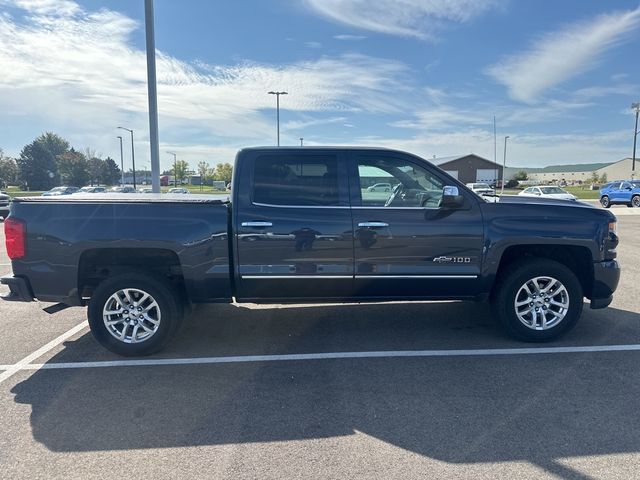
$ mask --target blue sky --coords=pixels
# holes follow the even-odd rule
[[[499,161],[505,134],[510,136],[508,164],[522,166],[614,161],[631,154],[633,121],[630,103],[640,100],[640,9],[638,1],[430,0],[248,0],[244,1],[156,0],[156,42],[158,57],[161,165],[169,165],[171,157],[163,152],[171,150],[194,166],[202,159],[212,164],[231,160],[238,147],[275,144],[275,99],[265,93],[273,88],[290,92],[281,102],[281,143],[329,144],[379,145],[407,150],[429,158],[471,152],[493,159],[493,115],[497,117]],[[21,147],[46,129],[63,135],[78,148],[90,147],[105,156],[119,157],[116,126],[125,125],[136,131],[136,156],[144,166],[149,157],[144,38],[143,0],[0,0],[0,149],[17,156]]]

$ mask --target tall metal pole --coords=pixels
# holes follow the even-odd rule
[[[303,137],[300,137],[300,146],[303,146]]]
[[[635,109],[635,118],[634,137],[632,163],[631,180],[635,179],[635,172],[636,150],[636,144],[638,132],[638,119],[640,112],[640,102],[636,103],[633,103],[631,107]]]
[[[497,158],[497,136],[496,123],[496,119],[495,114],[493,118],[494,136],[494,164],[496,165],[494,175],[494,181],[497,186],[498,177]]]
[[[133,177],[133,187],[136,188],[136,181],[135,160],[134,139],[134,134],[133,130],[125,127],[119,126],[118,129],[122,129],[127,131],[130,133],[131,137],[131,145],[132,157]]]
[[[149,124],[150,128],[150,145],[152,180],[152,192],[156,193],[160,193],[160,172],[159,149],[158,120],[157,94],[156,81],[156,69],[154,23],[154,15],[153,0],[145,0],[145,20],[146,42],[147,71],[148,83]],[[134,188],[135,186],[135,165],[134,167]]]
[[[174,187],[178,186],[177,185],[177,154],[173,152],[167,151],[166,153],[174,156]]]
[[[503,164],[502,179],[501,192],[501,196],[504,194],[505,180],[506,158],[507,146],[507,141],[510,137],[505,135],[504,140],[504,151]]]
[[[285,91],[270,91],[266,93],[273,95],[276,95],[277,105],[276,104],[277,112],[277,146],[280,146],[280,136],[279,115],[279,99],[280,95],[285,95],[289,94]]]
[[[123,140],[122,136],[118,136],[117,138],[119,139],[120,147],[121,167],[121,186],[124,186],[124,173],[123,154]]]

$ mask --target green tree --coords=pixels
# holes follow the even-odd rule
[[[115,161],[112,158],[108,157],[103,161],[103,168],[101,176],[100,182],[106,185],[114,185],[119,183],[121,179],[121,171],[119,167]]]
[[[58,166],[61,178],[63,184],[81,187],[87,184],[90,179],[90,169],[89,162],[82,153],[76,151],[72,148],[71,150],[59,156],[58,157]]]
[[[70,149],[70,145],[68,141],[56,134],[51,132],[46,132],[34,140],[34,143],[36,143],[52,154],[55,159],[59,156],[69,151]]]
[[[528,175],[526,171],[522,170],[523,171],[519,171],[515,174],[514,179],[520,181],[524,181],[528,179]]]
[[[43,146],[43,142],[34,141],[23,148],[17,162],[19,173],[19,178],[22,188],[30,190],[48,190],[59,184],[59,179],[58,170],[55,157],[48,149]]]
[[[171,171],[175,178],[177,182],[183,183],[182,181],[186,176],[187,172],[189,168],[189,164],[183,160],[178,160],[175,164]]]
[[[16,161],[12,158],[4,156],[2,149],[0,149],[0,187],[4,188],[9,185],[16,184],[18,177],[18,169]]]
[[[214,179],[217,180],[225,181],[225,183],[229,183],[232,178],[233,166],[229,163],[223,163],[215,165],[215,170]]]
[[[104,161],[102,159],[95,157],[87,157],[88,166],[89,182],[93,187],[94,184],[98,185],[103,182],[104,165]]]
[[[599,177],[598,175],[594,170],[589,177],[589,182],[593,184],[594,184],[598,183],[599,179]]]
[[[603,184],[607,183],[608,179],[607,175],[608,174],[604,173],[600,176],[599,181],[602,185]]]
[[[197,170],[201,180],[200,181],[200,187],[202,191],[202,186],[205,184],[208,179],[208,174],[211,169],[208,163],[204,161],[200,161],[198,164],[198,170]]]

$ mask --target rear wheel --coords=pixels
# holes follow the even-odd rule
[[[636,208],[640,208],[640,195],[635,195],[632,197],[631,204],[632,206]]]
[[[605,208],[610,208],[610,206],[611,206],[609,197],[605,195],[600,198],[600,204]]]
[[[104,281],[97,287],[92,296],[88,308],[88,318],[92,333],[98,342],[112,352],[125,356],[140,356],[152,354],[162,349],[172,337],[182,320],[183,310],[180,297],[175,294],[167,283],[143,273],[129,273],[115,276]]]
[[[566,266],[556,261],[540,258],[532,258],[514,263],[507,266],[508,271],[495,286],[492,302],[494,313],[510,336],[522,341],[539,342],[552,340],[572,329],[581,315],[583,304],[583,294],[581,285],[574,273]]]

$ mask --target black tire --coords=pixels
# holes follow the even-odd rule
[[[143,356],[152,354],[161,350],[172,338],[180,326],[184,311],[181,296],[166,282],[152,277],[145,273],[132,272],[114,276],[100,283],[93,293],[88,306],[88,319],[92,334],[99,343],[110,351],[123,356]],[[115,337],[108,329],[103,318],[103,311],[112,295],[123,289],[134,289],[148,293],[158,306],[155,312],[160,314],[160,320],[156,330],[148,338],[136,343],[128,343]],[[120,318],[122,314],[111,318]],[[124,322],[120,325],[124,328]],[[152,324],[146,324],[153,328]]]
[[[601,206],[605,208],[609,208],[611,207],[611,203],[609,197],[605,195],[600,198],[600,202]]]
[[[494,314],[500,322],[508,335],[515,339],[527,342],[543,342],[553,340],[564,334],[573,328],[581,315],[583,306],[583,291],[579,280],[569,268],[559,262],[542,258],[530,258],[510,264],[503,269],[493,291],[491,301]],[[568,307],[563,318],[556,325],[544,330],[537,330],[525,325],[518,317],[514,304],[520,290],[527,281],[537,277],[550,277],[560,282],[565,288],[568,295]]]
[[[632,198],[631,202],[631,206],[635,208],[640,208],[640,195],[634,195]]]

